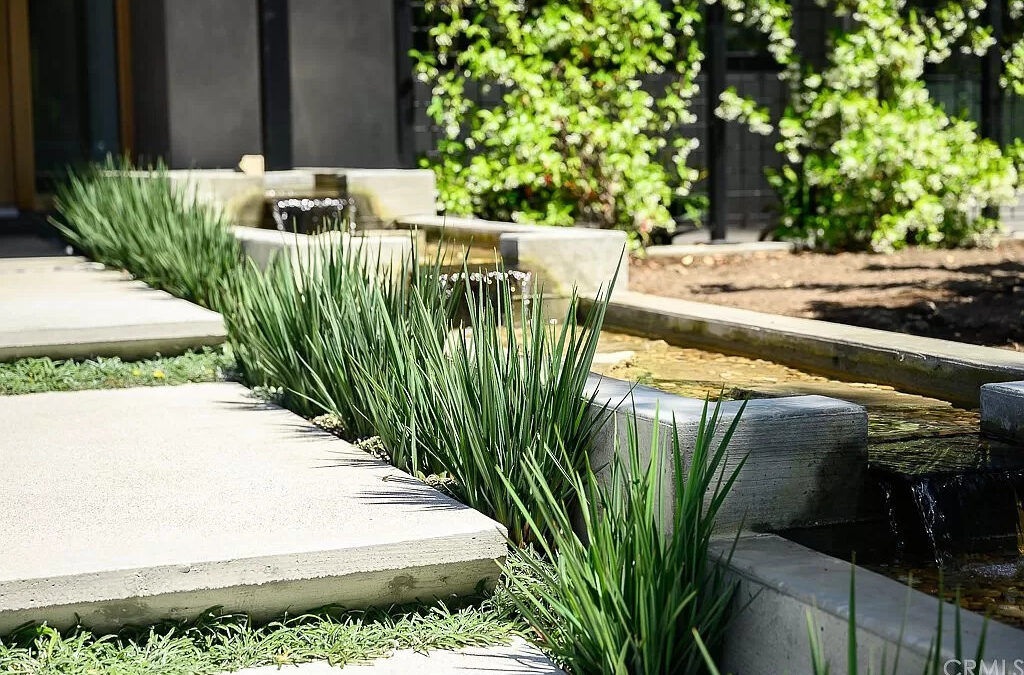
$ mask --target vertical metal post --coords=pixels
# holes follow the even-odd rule
[[[260,79],[261,83],[261,126],[265,170],[291,169],[293,165],[292,126],[288,8],[288,0],[259,0]]]
[[[992,36],[995,41],[982,58],[981,71],[981,116],[980,131],[983,136],[992,140],[1001,147],[1005,146],[1003,124],[1004,92],[999,82],[1003,67],[1001,49],[1004,33],[1003,19],[1004,15],[1003,0],[988,0],[986,8],[987,20],[992,29]],[[991,218],[998,218],[1000,209],[996,206],[987,206],[984,210],[984,216]]]
[[[1003,90],[999,83],[1002,70],[1001,44],[1004,37],[1003,14],[1003,0],[988,0],[986,9],[988,22],[992,29],[992,33],[995,43],[982,58],[981,87],[981,131],[982,135],[997,142],[1000,146],[1004,146],[1003,129]]]
[[[725,143],[726,123],[713,113],[718,106],[720,95],[726,89],[727,52],[724,8],[720,0],[714,4],[706,5],[705,24],[706,116],[706,152],[708,175],[708,225],[712,241],[723,241],[727,238],[726,167],[726,152]]]
[[[412,60],[409,53],[413,46],[413,11],[411,0],[394,0],[394,22],[396,110],[398,157],[403,168],[415,167],[415,86]]]

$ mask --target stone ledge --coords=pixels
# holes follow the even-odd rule
[[[370,262],[379,262],[382,268],[392,267],[396,268],[410,260],[412,249],[412,238],[402,233],[396,233],[392,236],[354,236],[337,231],[311,235],[248,227],[233,227],[232,232],[241,245],[244,252],[258,268],[265,269],[272,258],[285,252],[295,261],[308,262],[310,254],[336,247],[340,250],[350,246],[359,246],[359,254],[368,258]]]
[[[117,356],[127,359],[146,357],[158,352],[165,355],[178,354],[188,349],[221,344],[227,335],[219,314],[131,279],[124,274],[78,258],[11,259],[0,260],[0,361],[46,356],[54,359]]]
[[[970,407],[979,406],[979,388],[986,383],[1024,379],[1024,354],[1005,350],[822,321],[792,317],[631,292],[617,292],[609,307],[605,322],[606,327],[665,340],[674,344],[707,348],[717,351],[767,359],[842,379],[888,384],[904,391],[921,394]]]
[[[353,199],[356,207],[355,220],[361,229],[373,229],[393,227],[396,219],[421,213],[432,214],[436,212],[437,202],[436,177],[432,169],[374,169],[315,167],[302,167],[303,171],[337,177],[340,195]]]
[[[1011,441],[1024,442],[1024,382],[990,383],[982,386],[980,391],[981,425],[982,433],[1007,439]]]
[[[733,618],[727,630],[720,666],[723,672],[746,673],[795,673],[810,672],[806,616],[811,611],[828,661],[837,672],[846,672],[851,564],[819,553],[774,535],[741,536],[727,565],[729,577],[739,582]],[[902,630],[899,675],[916,675],[924,671],[929,648],[936,635],[940,601],[919,591],[909,591],[902,583],[858,567],[855,576],[858,662],[865,671],[880,672],[883,649],[888,656],[889,674]],[[1024,658],[1024,631],[996,622],[987,623],[984,655],[985,661],[1005,659],[1012,665],[1014,659]],[[971,611],[961,610],[963,654],[974,655],[985,618]],[[942,660],[953,658],[955,645],[954,606],[943,602]],[[728,558],[734,539],[724,537],[712,546],[712,556],[717,560]]]
[[[64,629],[77,619],[99,630],[193,617],[214,604],[265,619],[332,603],[353,607],[429,600],[474,592],[479,583],[494,584],[507,546],[499,524],[284,410],[256,400],[239,384],[213,383],[169,387],[5,396],[0,411],[0,465],[0,542],[0,636],[26,621],[45,621]]]
[[[649,258],[670,258],[688,256],[748,256],[760,253],[776,253],[793,251],[795,247],[791,242],[763,241],[759,242],[747,242],[704,244],[679,244],[648,246],[644,251],[645,256]]]
[[[746,462],[720,512],[716,526],[722,532],[734,532],[740,528],[762,531],[859,520],[877,516],[881,507],[872,500],[867,475],[867,413],[861,406],[822,396],[793,397],[750,400],[730,445],[726,469],[727,475],[745,456]],[[615,410],[613,416],[595,439],[591,461],[596,470],[607,465],[614,453],[617,436],[620,449],[626,447],[628,420],[636,413],[639,448],[646,453],[650,450],[656,420],[659,444],[666,457],[671,458],[673,419],[677,426],[684,459],[689,462],[704,404],[702,400],[682,397],[608,377],[591,375],[584,395],[588,398],[596,392],[593,406]],[[674,499],[674,465],[666,461],[662,488],[665,504]],[[723,402],[723,420],[718,433],[722,434],[743,404],[737,401]],[[667,523],[672,513],[666,510],[663,516]]]
[[[575,227],[557,227],[484,220],[475,218],[432,215],[421,215],[397,219],[397,226],[426,232],[428,238],[446,240],[498,248],[505,268],[531,272],[551,295],[567,298],[575,288],[580,295],[592,295],[602,288],[606,288],[617,272],[616,288],[628,288],[629,265],[626,249],[626,233],[622,231]]]

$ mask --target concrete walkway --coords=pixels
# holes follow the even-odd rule
[[[224,325],[219,314],[129,279],[122,273],[106,269],[79,257],[0,258],[0,362],[28,357],[77,358],[96,356],[149,357],[155,353],[172,354],[192,348],[223,343],[225,336]]]
[[[488,647],[475,647],[454,651],[439,650],[423,653],[407,650],[396,651],[391,657],[364,664],[355,664],[337,668],[325,662],[315,662],[292,666],[266,666],[235,671],[235,675],[407,675],[411,673],[420,673],[424,675],[466,675],[475,673],[491,675],[564,675],[563,671],[553,663],[538,649],[520,638],[515,638],[510,644]]]
[[[350,607],[430,600],[468,593],[495,581],[507,546],[500,525],[280,408],[253,399],[246,387],[228,382],[171,387],[33,394],[0,398],[0,636],[26,621],[44,621],[61,628],[80,621],[98,630],[193,616],[212,606],[250,613],[257,621],[333,603]]]

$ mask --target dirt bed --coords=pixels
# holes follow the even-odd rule
[[[630,290],[774,313],[816,319],[1024,351],[1024,241],[1006,241],[996,248],[948,251],[911,250],[889,255],[858,253],[829,254],[811,253],[760,253],[747,256],[701,255],[631,261]]]

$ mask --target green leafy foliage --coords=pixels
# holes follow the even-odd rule
[[[60,217],[53,222],[68,240],[92,259],[107,265],[123,269],[150,285],[213,309],[220,309],[222,281],[238,267],[241,256],[240,247],[220,215],[173,185],[162,167],[139,172],[129,164],[108,160],[106,164],[71,173],[56,191],[55,202]]]
[[[40,358],[23,359],[8,363],[0,363],[0,395],[6,395],[58,391],[73,391],[89,389],[171,385],[222,380],[232,376],[234,369],[234,360],[229,350],[205,348],[200,351],[169,357],[158,357],[139,361],[122,361],[119,357],[93,359],[81,361]]]
[[[428,112],[445,133],[437,147],[438,161],[426,163],[437,172],[442,201],[451,212],[497,219],[567,225],[582,222],[608,228],[621,227],[645,239],[654,226],[672,226],[669,205],[687,196],[698,173],[685,162],[697,141],[668,133],[670,129],[695,120],[689,108],[702,55],[695,37],[700,14],[697,0],[590,0],[586,2],[523,2],[519,0],[430,0],[426,5],[436,22],[430,33],[435,52],[413,52],[419,78],[434,88]],[[480,104],[471,96],[478,88],[495,102]],[[671,151],[674,170],[667,169],[662,157]]]
[[[982,214],[983,207],[1014,202],[1018,175],[1012,163],[993,142],[979,138],[974,123],[949,115],[929,97],[923,79],[925,63],[945,60],[957,45],[982,53],[990,39],[987,32],[969,21],[984,0],[945,4],[931,14],[906,9],[904,0],[835,0],[828,5],[837,17],[849,17],[849,30],[833,35],[823,68],[802,61],[796,53],[790,17],[784,3],[773,0],[724,0],[736,18],[765,31],[771,37],[773,54],[785,67],[782,76],[791,90],[791,103],[777,123],[781,138],[778,147],[790,163],[769,177],[781,200],[782,214],[779,235],[827,248],[869,248],[885,251],[909,245],[952,246],[978,242],[998,224]],[[748,121],[763,130],[764,112],[739,104],[733,91],[717,112],[727,118]]]
[[[504,643],[521,629],[521,623],[508,615],[498,602],[487,600],[462,607],[396,607],[392,609],[344,612],[339,608],[328,608],[312,613],[282,618],[264,625],[255,624],[244,614],[221,614],[216,607],[194,621],[170,623],[146,628],[126,628],[116,634],[99,635],[80,627],[63,633],[45,625],[29,625],[0,640],[0,671],[11,673],[62,675],[203,675],[264,665],[282,667],[321,659],[338,666],[385,657],[397,649],[453,649]]]
[[[674,422],[670,456],[665,457],[655,431],[650,448],[641,449],[634,422],[629,423],[625,453],[616,452],[603,482],[591,471],[566,474],[582,521],[576,528],[562,496],[552,489],[545,467],[529,461],[529,500],[519,504],[529,523],[538,512],[550,523],[551,541],[539,540],[540,556],[525,550],[511,557],[506,570],[520,611],[543,639],[544,645],[575,674],[627,674],[696,673],[704,662],[697,633],[714,648],[722,637],[735,587],[723,579],[721,568],[707,558],[716,515],[743,464],[726,473],[725,462],[728,446],[743,411],[737,414],[721,434],[717,434],[723,420],[719,403],[709,415],[706,403],[692,452],[684,454]],[[664,495],[662,473],[668,466],[672,472],[673,495]],[[509,484],[510,493],[521,495],[520,487]],[[670,523],[671,533],[663,531],[665,522]]]

